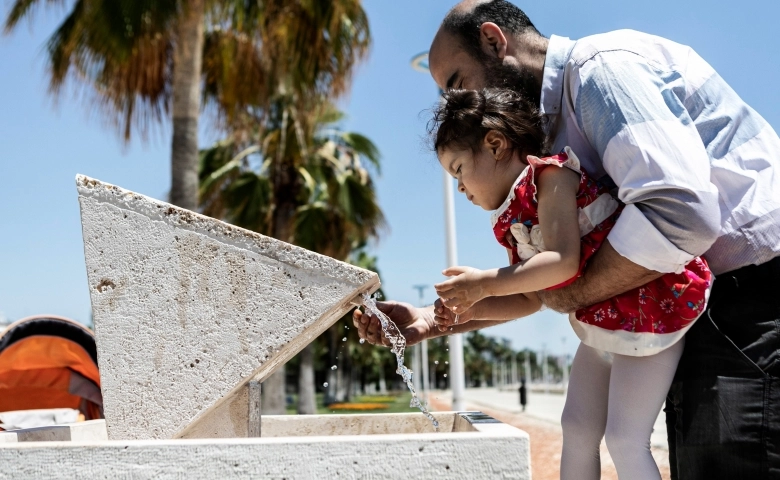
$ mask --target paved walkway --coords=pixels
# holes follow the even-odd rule
[[[519,403],[519,394],[516,389],[508,390],[498,390],[494,388],[472,388],[465,391],[465,400],[469,403],[481,405],[510,413],[521,413],[522,409]],[[526,410],[527,415],[559,425],[566,397],[561,394],[534,392],[528,392],[528,400]],[[668,450],[667,433],[664,412],[660,411],[655,423],[653,432],[651,436],[651,446],[657,448]],[[451,391],[437,391],[433,394],[448,402],[451,402]]]
[[[530,392],[526,411],[522,412],[519,403],[519,393],[515,390],[500,391],[494,388],[466,389],[465,398],[466,408],[470,410],[480,410],[506,423],[526,431],[531,438],[531,459],[534,480],[559,480],[560,474],[559,469],[562,438],[560,419],[566,397],[561,394]],[[657,421],[651,441],[652,447],[651,451],[660,470],[662,479],[669,480],[668,446],[665,435],[665,426],[662,413]],[[601,449],[601,480],[618,480],[614,465],[603,440]],[[451,392],[438,390],[431,393],[430,404],[435,411],[451,410]]]

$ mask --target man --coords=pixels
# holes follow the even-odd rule
[[[780,478],[780,244],[780,140],[770,125],[743,101],[707,63],[688,47],[638,32],[618,31],[574,41],[561,37],[543,38],[523,12],[505,0],[480,1],[466,0],[447,14],[431,46],[429,61],[432,76],[440,87],[475,89],[493,86],[512,88],[536,102],[545,116],[555,152],[571,145],[589,175],[614,188],[627,207],[605,243],[579,280],[563,289],[539,293],[548,307],[567,313],[644,284],[666,272],[677,271],[697,254],[706,257],[716,277],[707,310],[687,334],[684,353],[666,404],[672,478]],[[434,329],[433,315],[448,315],[445,302],[438,301],[434,308],[420,309],[402,303],[384,302],[379,307],[399,325],[410,344],[444,334]],[[361,336],[372,343],[386,343],[375,319],[356,311],[353,320]],[[455,334],[508,321],[507,317],[455,325]],[[465,313],[471,318],[482,319],[477,308]]]

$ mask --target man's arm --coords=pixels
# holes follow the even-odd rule
[[[483,328],[508,321],[527,316],[540,310],[541,306],[541,301],[536,293],[523,293],[496,297],[489,297],[482,299],[460,315],[456,315],[451,309],[446,306],[446,301],[440,298],[434,303],[434,321],[437,330],[444,333],[460,333],[453,328],[468,324],[477,324],[465,331]],[[485,322],[497,322],[489,324]]]
[[[606,241],[599,250],[590,260],[586,269],[583,274],[578,280],[567,286],[562,288],[537,292],[543,303],[549,308],[560,312],[567,313],[605,300],[650,282],[664,274],[648,269],[634,263],[621,255]]]
[[[693,257],[703,254],[717,238],[720,228],[720,214],[717,189],[710,181],[709,155],[683,103],[677,96],[673,75],[662,76],[642,56],[617,49],[594,55],[575,68],[567,86],[575,99],[578,126],[601,158],[605,170],[618,187],[618,196],[626,206],[604,245],[590,261],[582,277],[566,288],[539,293],[543,302],[552,309],[567,312],[593,304],[642,285],[668,272],[680,272]]]

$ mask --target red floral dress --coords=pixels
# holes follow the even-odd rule
[[[713,277],[705,261],[697,256],[680,273],[669,273],[643,286],[577,311],[570,315],[570,323],[583,343],[596,349],[630,356],[645,356],[657,353],[679,341],[694,322],[704,311]],[[538,221],[536,193],[536,180],[543,169],[550,166],[567,167],[580,174],[579,188],[576,196],[581,237],[581,255],[579,272],[574,278],[548,289],[560,288],[573,282],[581,275],[588,261],[600,247],[615,224],[624,205],[613,198],[608,191],[581,171],[578,160],[567,146],[564,153],[546,158],[528,157],[529,165],[518,178],[506,201],[492,216],[493,229],[498,242],[512,252],[512,264],[520,263],[545,249]]]

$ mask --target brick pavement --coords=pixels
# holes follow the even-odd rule
[[[533,480],[558,480],[560,473],[560,461],[562,445],[562,435],[560,423],[551,420],[548,415],[535,416],[529,413],[513,412],[502,409],[487,407],[483,404],[479,404],[467,401],[467,409],[472,410],[479,410],[501,421],[526,431],[529,435],[531,442],[531,454],[532,476]],[[603,441],[601,447],[602,470],[601,475],[602,480],[618,480],[614,465]],[[448,392],[432,392],[430,403],[432,409],[442,411],[451,409],[451,398]],[[665,449],[653,447],[652,452],[661,472],[662,478],[666,480],[670,478],[668,460],[668,453]]]

